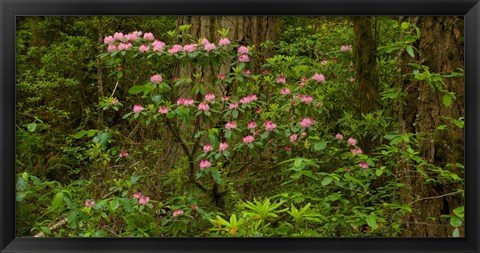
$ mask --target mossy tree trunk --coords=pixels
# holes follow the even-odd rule
[[[464,134],[463,130],[442,117],[448,117],[458,119],[464,116],[464,77],[445,78],[445,89],[456,94],[456,98],[450,106],[444,106],[443,101],[443,94],[435,89],[427,81],[413,81],[411,77],[414,70],[408,63],[413,62],[427,66],[431,73],[446,73],[459,72],[458,68],[464,68],[463,17],[426,17],[400,18],[400,22],[407,21],[419,28],[421,32],[421,38],[412,45],[419,50],[413,59],[407,52],[402,52],[398,68],[399,80],[403,89],[408,95],[405,102],[400,108],[400,133],[420,133],[425,134],[420,144],[420,156],[427,162],[445,169],[447,164],[464,164]],[[406,186],[402,191],[402,200],[405,205],[419,199],[423,199],[413,203],[413,212],[404,216],[404,237],[444,237],[452,235],[453,227],[445,220],[436,223],[433,219],[439,219],[442,214],[452,214],[452,210],[463,205],[463,199],[458,195],[447,195],[462,187],[457,184],[427,184],[424,178],[415,169],[404,166],[401,173],[401,177]],[[456,168],[449,168],[456,174],[463,178],[463,170]],[[448,131],[436,129],[443,124],[447,125]]]

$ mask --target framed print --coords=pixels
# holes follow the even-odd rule
[[[119,1],[1,1],[1,123],[0,252],[427,252],[479,252],[478,214],[479,92],[478,80],[480,4],[476,1],[306,1]]]

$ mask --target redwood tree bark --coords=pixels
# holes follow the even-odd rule
[[[434,90],[426,81],[415,81],[408,78],[398,78],[404,90],[408,93],[407,99],[400,109],[400,132],[405,133],[424,133],[426,138],[420,143],[420,156],[429,163],[445,168],[446,164],[464,163],[464,131],[450,123],[446,123],[450,131],[437,130],[438,126],[445,123],[441,116],[447,116],[457,119],[464,116],[464,77],[444,79],[447,90],[455,92],[457,99],[448,107],[443,104],[443,94]],[[408,237],[442,237],[451,236],[453,228],[446,221],[440,222],[433,222],[430,217],[440,220],[441,214],[451,214],[454,208],[464,205],[463,200],[459,195],[438,197],[449,193],[456,189],[461,188],[462,185],[426,184],[425,179],[412,168],[404,167],[402,173],[402,181],[408,186],[403,189],[402,196],[404,204],[412,203],[411,195],[420,198],[431,198],[413,203],[413,212],[404,217],[405,227],[404,235]],[[428,67],[431,73],[445,73],[458,72],[457,68],[464,68],[463,23],[463,17],[443,16],[445,17],[414,17],[410,19],[410,23],[420,28],[421,37],[413,46],[419,50],[413,61]],[[407,53],[403,52],[398,69],[400,76],[411,75],[413,71],[412,67],[406,65],[413,59]],[[463,171],[457,169],[456,174],[463,178]],[[401,17],[400,22],[407,21]]]

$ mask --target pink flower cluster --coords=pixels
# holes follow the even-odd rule
[[[136,104],[138,105],[134,105],[133,110],[134,113],[138,114],[145,109],[143,108],[145,107],[141,107],[143,106]]]
[[[149,33],[145,33],[143,37],[145,39],[149,41],[153,41],[154,39],[154,35],[152,33],[148,32]]]
[[[127,151],[123,150],[122,150],[119,155],[119,157],[125,157],[129,155],[129,153]]]
[[[351,150],[352,155],[355,155],[353,156],[358,155],[359,155],[363,153],[361,149],[359,148],[355,148]]]
[[[352,49],[352,45],[343,45],[340,47],[340,51],[344,52],[345,51],[351,51]]]
[[[198,106],[198,110],[203,111],[209,111],[210,109],[209,105],[206,103],[200,103]]]
[[[168,108],[164,106],[160,108],[159,108],[158,112],[162,114],[167,114],[168,112]]]
[[[258,100],[257,96],[253,94],[251,94],[247,96],[240,99],[240,103],[245,104],[247,104],[251,102],[256,101]]]
[[[223,142],[219,144],[219,151],[221,151],[221,152],[226,150],[228,148],[228,144]]]
[[[318,81],[316,82],[321,82],[325,81],[325,76],[324,78],[323,74],[321,74],[315,73],[312,77],[312,79]]]
[[[176,217],[182,214],[184,214],[184,211],[182,210],[175,210],[173,213],[173,217]]]
[[[364,169],[368,169],[369,167],[369,166],[366,162],[362,162],[358,164],[360,165],[359,166],[363,168]]]
[[[198,45],[196,44],[191,44],[183,46],[183,51],[188,52],[194,52],[196,50]]]
[[[205,101],[212,102],[210,101],[215,101],[216,97],[214,94],[206,94],[205,97]]]
[[[309,79],[305,77],[304,76],[299,84],[300,87],[302,87],[306,84],[304,83]]]
[[[313,119],[309,118],[305,118],[301,120],[300,124],[302,128],[308,128],[312,126],[315,121]]]
[[[150,82],[154,83],[158,83],[163,81],[163,79],[161,75],[156,74],[150,77]]]
[[[162,52],[164,50],[165,44],[164,42],[157,40],[156,40],[152,43],[153,49],[153,51],[158,52]]]
[[[349,145],[355,146],[357,143],[356,139],[352,138],[349,138],[348,141],[347,141]]]
[[[125,43],[120,43],[117,48],[120,51],[124,51],[129,50],[132,46],[133,45],[129,42]]]
[[[230,103],[229,108],[230,110],[237,109],[239,107],[238,103]]]
[[[219,42],[219,45],[222,46],[226,46],[230,44],[231,43],[229,39],[227,38],[221,38]]]
[[[287,88],[283,88],[283,90],[282,88],[280,94],[283,95],[288,95],[292,92]]]
[[[276,128],[277,128],[277,125],[274,123],[270,121],[265,121],[264,123],[266,131],[271,131]]]
[[[150,48],[149,47],[148,45],[142,45],[139,47],[139,51],[143,53],[148,52]]]
[[[282,77],[278,77],[276,80],[277,83],[286,84],[286,78]]]
[[[213,146],[211,144],[207,144],[205,145],[204,145],[203,149],[204,153],[208,153],[209,151],[213,150]]]
[[[253,122],[248,123],[247,128],[250,129],[256,128],[257,125],[256,122],[253,121]]]
[[[188,107],[189,106],[190,106],[194,104],[194,100],[189,98],[188,99],[180,98],[177,101],[177,105],[183,105]]]
[[[174,45],[170,48],[168,49],[168,53],[173,54],[174,54],[183,50],[183,47],[181,45],[177,44]]]
[[[86,200],[85,205],[86,207],[90,207],[94,206],[95,202],[96,201]]]
[[[207,160],[201,160],[200,163],[200,169],[205,169],[210,167],[211,165],[211,163]]]
[[[134,197],[132,198],[138,199],[138,203],[142,205],[143,205],[147,204],[150,200],[150,198],[145,196],[142,196],[141,192],[137,192],[131,196]]]
[[[343,139],[343,135],[339,133],[337,133],[335,137],[337,140],[342,140]]]
[[[232,121],[232,122],[225,123],[227,124],[225,126],[227,130],[230,130],[236,128],[236,123]]]
[[[246,144],[252,143],[254,141],[254,137],[252,135],[248,135],[243,138],[243,142]]]

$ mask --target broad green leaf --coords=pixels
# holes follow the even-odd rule
[[[330,177],[327,177],[325,178],[321,181],[321,185],[324,186],[328,185],[334,180]]]
[[[37,124],[35,123],[31,123],[27,125],[27,129],[31,132],[35,132],[36,128],[37,128]]]
[[[126,198],[120,198],[120,202],[121,201],[123,206],[124,206],[126,212],[133,212],[134,210],[131,204],[130,199]]]
[[[447,94],[443,96],[443,104],[448,107],[452,104],[452,97],[448,94]]]
[[[110,202],[110,207],[112,210],[116,210],[119,206],[119,201],[116,197],[114,200]]]
[[[77,215],[75,211],[71,211],[68,216],[67,219],[68,222],[73,229],[76,229],[77,227]]]
[[[453,227],[457,228],[461,226],[462,222],[462,220],[458,217],[455,216],[450,219],[450,223]]]
[[[86,130],[82,130],[78,132],[74,135],[73,134],[73,138],[77,139],[81,138],[87,134],[87,131]]]
[[[142,92],[147,93],[151,92],[154,88],[155,87],[149,86],[133,86],[133,87],[129,89],[128,93],[134,95]]]
[[[460,237],[459,230],[458,228],[455,228],[452,234],[453,237]]]
[[[63,207],[64,199],[63,192],[58,192],[54,197],[52,202],[51,209],[52,211],[56,211],[61,209]]]
[[[327,144],[324,140],[323,142],[319,142],[314,144],[314,147],[315,151],[320,151],[325,149]]]
[[[212,176],[216,183],[217,183],[222,186],[223,184],[223,180],[218,170],[219,169],[213,168],[215,169],[211,169],[211,172],[210,170]]]
[[[371,214],[372,215],[369,215],[366,219],[367,224],[374,229],[378,228],[378,224],[377,224],[375,215]]]
[[[398,136],[399,137],[395,137],[390,143],[390,145],[395,145],[401,142],[403,139],[402,137]]]
[[[406,29],[411,25],[407,22],[403,22],[402,21],[401,26],[402,29]]]
[[[406,48],[407,53],[413,58],[415,56],[414,54],[413,47],[411,45],[407,45]]]

